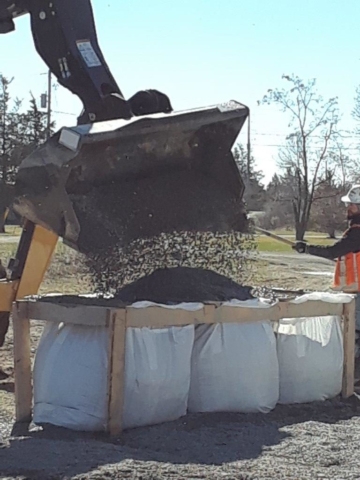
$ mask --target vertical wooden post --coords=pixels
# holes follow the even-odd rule
[[[15,385],[16,422],[26,422],[30,423],[32,416],[32,392],[31,369],[30,344],[30,320],[27,315],[27,303],[15,303],[13,307],[13,321],[14,343],[14,363]]]
[[[354,392],[355,368],[355,326],[356,322],[355,313],[356,308],[355,299],[353,299],[350,303],[344,304],[343,315],[343,336],[344,360],[342,390],[342,396],[345,398],[352,396]]]
[[[122,429],[123,408],[124,398],[124,383],[125,361],[126,322],[126,308],[123,309],[109,310],[109,362],[108,366],[109,370],[108,393],[108,430],[111,436],[116,436],[121,433]]]

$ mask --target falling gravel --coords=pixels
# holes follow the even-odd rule
[[[184,267],[193,269],[194,274],[200,270],[209,270],[225,277],[239,284],[244,284],[249,276],[249,263],[251,252],[255,249],[255,244],[251,236],[241,234],[237,232],[222,233],[200,232],[175,232],[167,234],[163,233],[155,237],[137,239],[125,247],[117,245],[108,249],[96,250],[88,254],[85,261],[92,277],[97,292],[108,292],[117,295],[121,288],[149,275],[158,270],[169,269]],[[203,300],[210,299],[203,285],[204,296]],[[210,281],[204,281],[213,292]],[[196,279],[200,280],[198,273]],[[190,284],[194,285],[195,279]]]

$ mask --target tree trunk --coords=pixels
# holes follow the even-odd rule
[[[2,234],[6,233],[5,230],[5,221],[4,214],[5,216],[5,211],[1,211],[1,208],[0,211],[0,234]]]
[[[336,239],[335,230],[335,228],[329,227],[327,230],[328,235],[330,239]]]
[[[306,226],[305,222],[301,221],[296,221],[295,225],[296,241],[303,241],[306,231]]]
[[[0,315],[0,347],[2,347],[4,345],[5,339],[9,326],[9,319],[10,315],[9,312],[1,312]]]

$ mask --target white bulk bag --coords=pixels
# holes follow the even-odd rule
[[[48,423],[76,430],[100,431],[105,429],[107,422],[108,341],[108,330],[103,327],[89,327],[70,325],[60,327],[55,323],[49,323],[44,330],[37,352],[34,368],[34,422],[38,424]],[[190,362],[194,336],[194,326],[185,326],[151,330],[146,328],[136,329],[128,328],[126,336],[125,375],[125,388],[123,424],[124,428],[154,424],[177,419],[186,413],[190,378]]]
[[[108,378],[107,374],[108,356],[108,333],[105,327],[87,327],[72,325],[65,326],[57,323],[48,322],[45,327],[36,354],[34,368],[34,422],[39,424],[46,423],[77,430],[87,430],[91,431],[104,430],[107,422],[107,406],[106,395]]]
[[[279,398],[279,375],[275,336],[270,322],[265,321],[245,324],[233,324],[201,325],[195,328],[195,340],[192,358],[191,381],[189,399],[189,412],[209,412],[220,411],[243,412],[267,412],[274,408]],[[260,301],[233,302],[232,306],[265,307]]]
[[[278,326],[277,345],[280,373],[280,403],[287,404],[319,401],[335,397],[341,392],[343,365],[343,341],[339,317],[326,316],[328,317],[319,317],[292,319],[283,319]]]
[[[175,420],[186,414],[187,410],[190,381],[191,356],[194,339],[194,325],[182,327],[173,327],[155,330],[146,328],[139,329],[131,328],[127,329],[125,364],[125,390],[123,424],[123,428],[130,428],[160,423]]]
[[[289,319],[283,319],[280,323],[278,330],[277,345],[280,370],[280,403],[302,403],[323,400],[334,397],[340,393],[342,384],[343,360],[343,339],[339,317],[327,316],[329,317],[320,317]],[[300,304],[312,300],[333,303],[349,303],[354,299],[353,295],[341,293],[314,292],[297,298],[291,303]]]

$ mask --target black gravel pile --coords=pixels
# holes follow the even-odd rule
[[[179,267],[177,268],[157,270],[148,276],[144,277],[133,283],[122,288],[116,295],[117,298],[127,303],[133,303],[137,301],[148,300],[158,303],[175,304],[182,302],[227,301],[233,299],[237,299],[243,301],[254,298],[250,292],[252,287],[244,286],[240,285],[229,279],[212,271],[193,268]]]
[[[169,305],[184,302],[223,302],[235,299],[244,301],[256,298],[261,298],[272,303],[279,299],[293,298],[307,292],[299,291],[295,292],[276,290],[265,287],[257,287],[239,284],[224,276],[210,270],[184,267],[166,269],[160,269],[122,288],[114,295],[108,295],[99,293],[91,296],[61,295],[41,298],[40,301],[70,305],[80,304],[92,306],[119,307],[132,304],[138,301],[148,301]]]
[[[103,294],[98,294],[90,297],[73,295],[62,295],[41,298],[41,301],[70,305],[79,305],[79,304],[96,306],[119,307],[139,301],[150,301],[169,305],[184,302],[201,302],[212,301],[221,302],[236,299],[243,301],[255,298],[251,292],[252,287],[240,285],[224,276],[209,270],[181,267],[169,269],[160,269],[126,286],[118,291],[115,296],[107,296]]]

